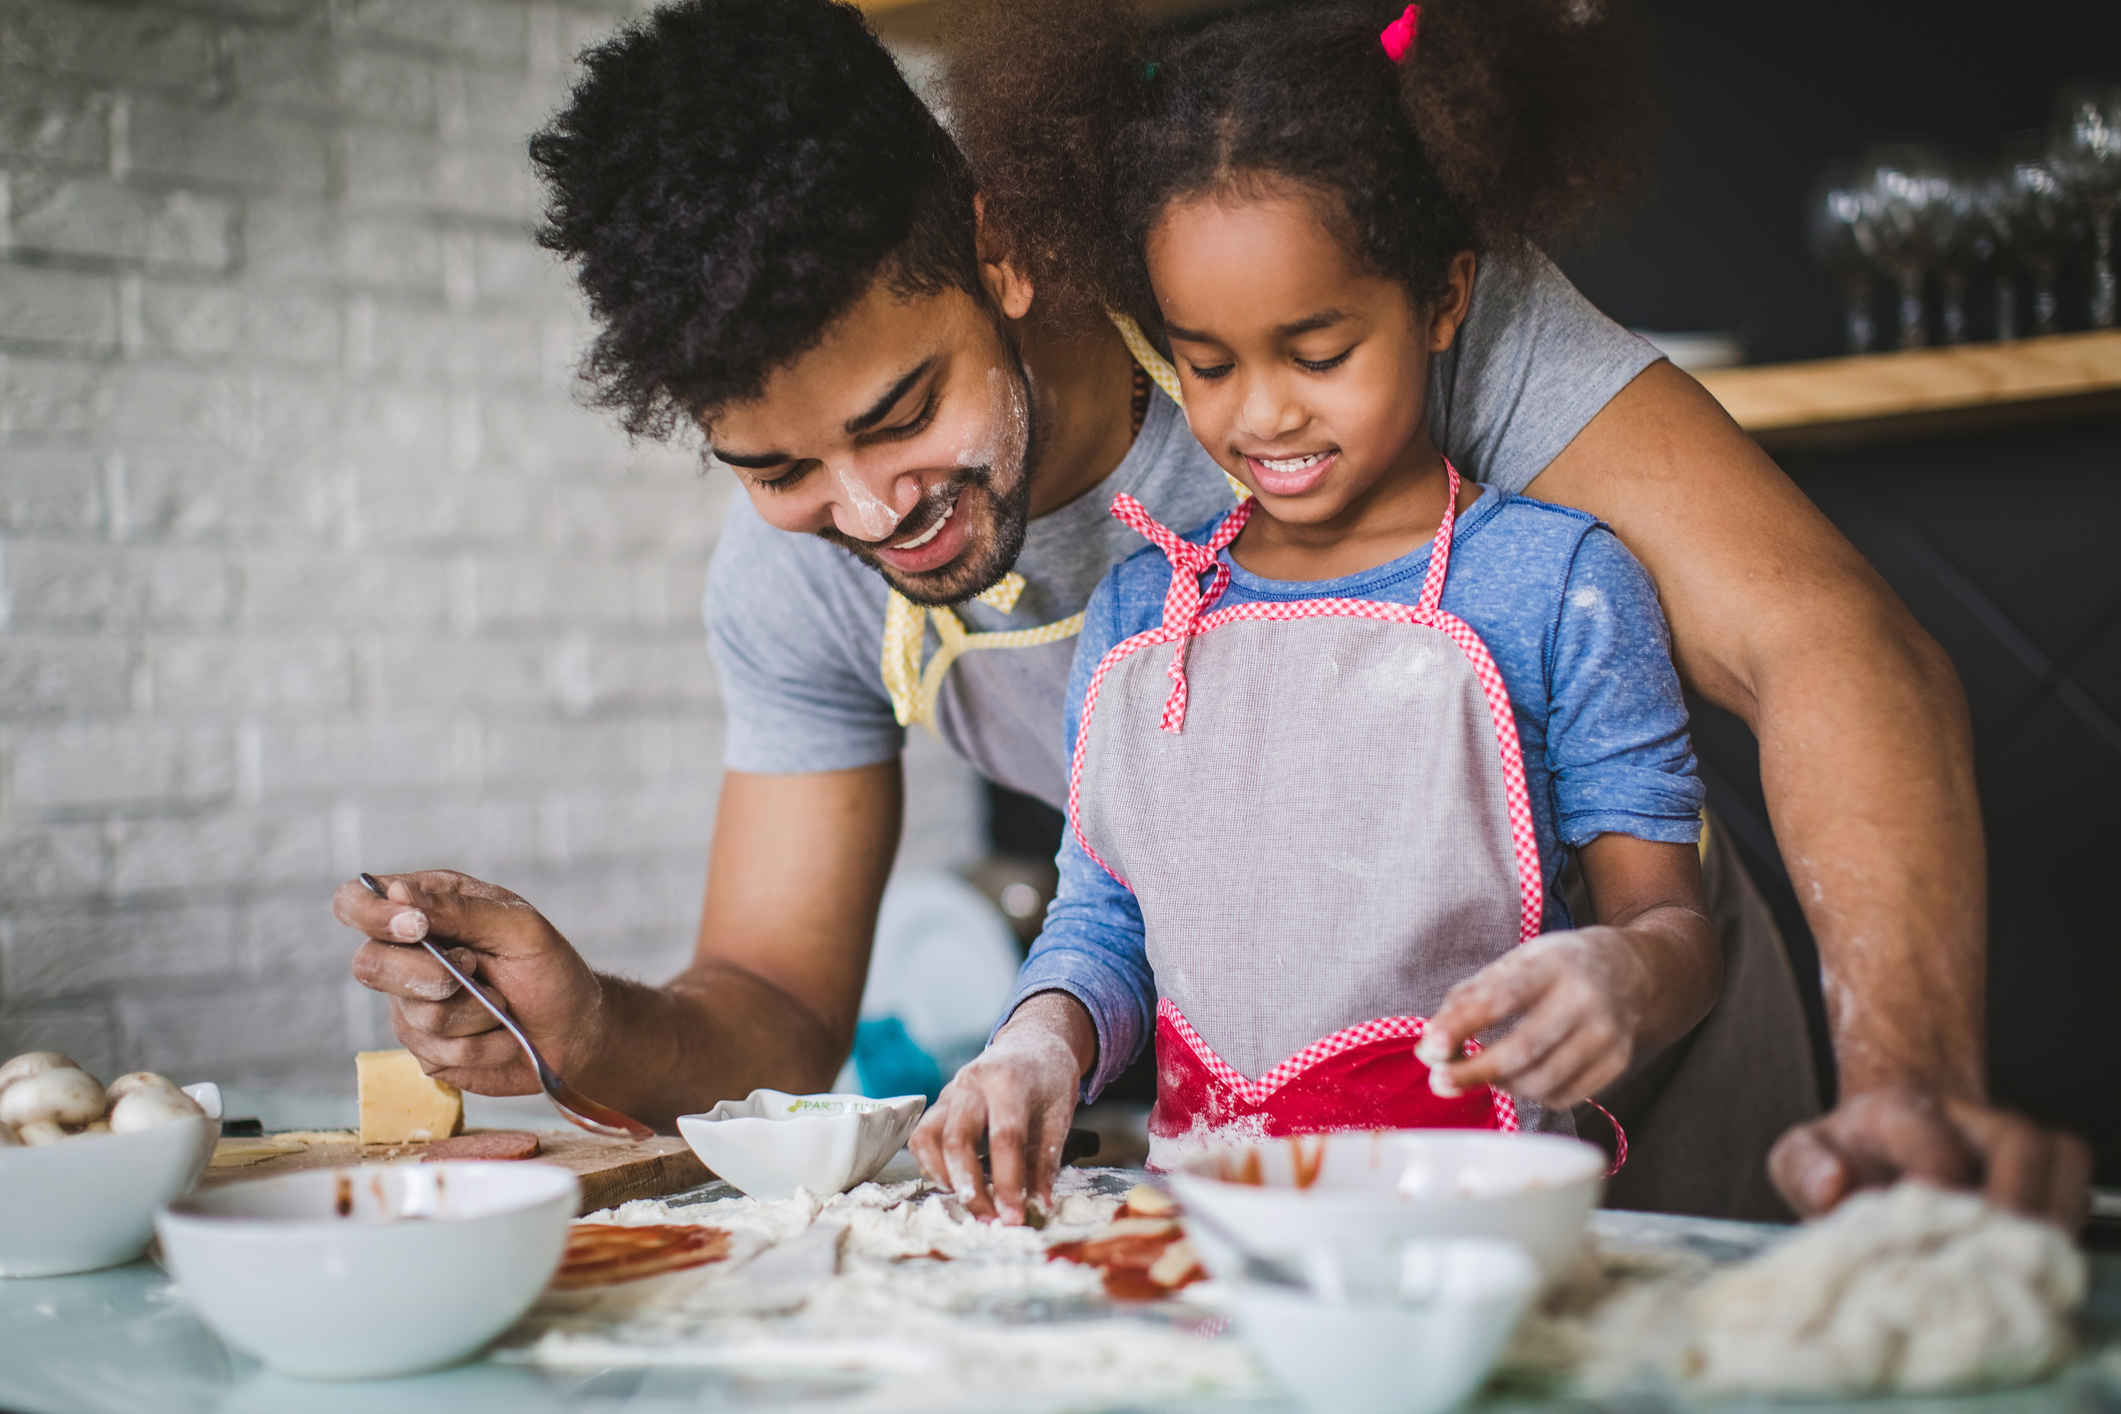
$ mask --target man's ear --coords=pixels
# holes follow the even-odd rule
[[[989,298],[1005,317],[1013,321],[1023,319],[1029,312],[1034,296],[1033,283],[995,233],[990,231],[985,220],[984,194],[975,193],[976,249],[980,265],[980,276]]]
[[[1454,255],[1448,275],[1446,290],[1443,297],[1431,311],[1430,353],[1439,354],[1450,348],[1469,311],[1477,272],[1476,255],[1470,250],[1463,250]]]

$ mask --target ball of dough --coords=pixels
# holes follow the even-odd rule
[[[1859,1194],[1770,1252],[1717,1275],[1695,1294],[1690,1310],[1694,1336],[1687,1363],[1694,1383],[1706,1392],[1817,1396],[1932,1392],[2035,1381],[2058,1368],[2072,1352],[2069,1315],[2085,1298],[2088,1280],[2084,1258],[2057,1228],[1990,1207],[1976,1196],[1905,1182],[1890,1190]]]

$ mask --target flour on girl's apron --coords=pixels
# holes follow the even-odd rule
[[[1519,1126],[1510,1097],[1486,1089],[1448,1101],[1434,1095],[1413,1043],[1447,989],[1539,931],[1545,890],[1512,709],[1502,679],[1478,634],[1439,605],[1448,570],[1459,477],[1449,470],[1451,498],[1416,605],[1333,598],[1215,608],[1230,573],[1216,558],[1242,528],[1254,503],[1241,503],[1202,546],[1185,543],[1123,495],[1113,512],[1161,547],[1175,567],[1162,624],[1115,647],[1099,665],[1086,697],[1070,783],[1070,818],[1082,847],[1138,897],[1160,998],[1156,1037],[1160,1091],[1150,1123],[1153,1165],[1167,1167],[1187,1143],[1232,1134],[1263,1136],[1362,1128]],[[1528,1127],[1572,1130],[1568,1116],[1523,1106]]]

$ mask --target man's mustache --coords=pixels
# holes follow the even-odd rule
[[[883,540],[870,541],[848,536],[831,525],[814,532],[820,537],[852,553],[866,558],[895,543],[919,536],[943,518],[964,491],[974,486],[989,487],[992,482],[992,464],[956,470],[949,479],[924,494],[921,500]]]

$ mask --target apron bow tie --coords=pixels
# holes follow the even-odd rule
[[[1165,601],[1163,634],[1176,641],[1167,674],[1173,684],[1160,718],[1161,730],[1175,734],[1182,730],[1188,695],[1185,664],[1188,643],[1204,615],[1228,586],[1230,569],[1218,557],[1243,528],[1256,502],[1248,496],[1227,514],[1204,544],[1190,543],[1155,520],[1136,498],[1124,492],[1115,497],[1110,513],[1157,546],[1172,564],[1172,577]],[[1204,592],[1200,576],[1212,572],[1212,579]]]

